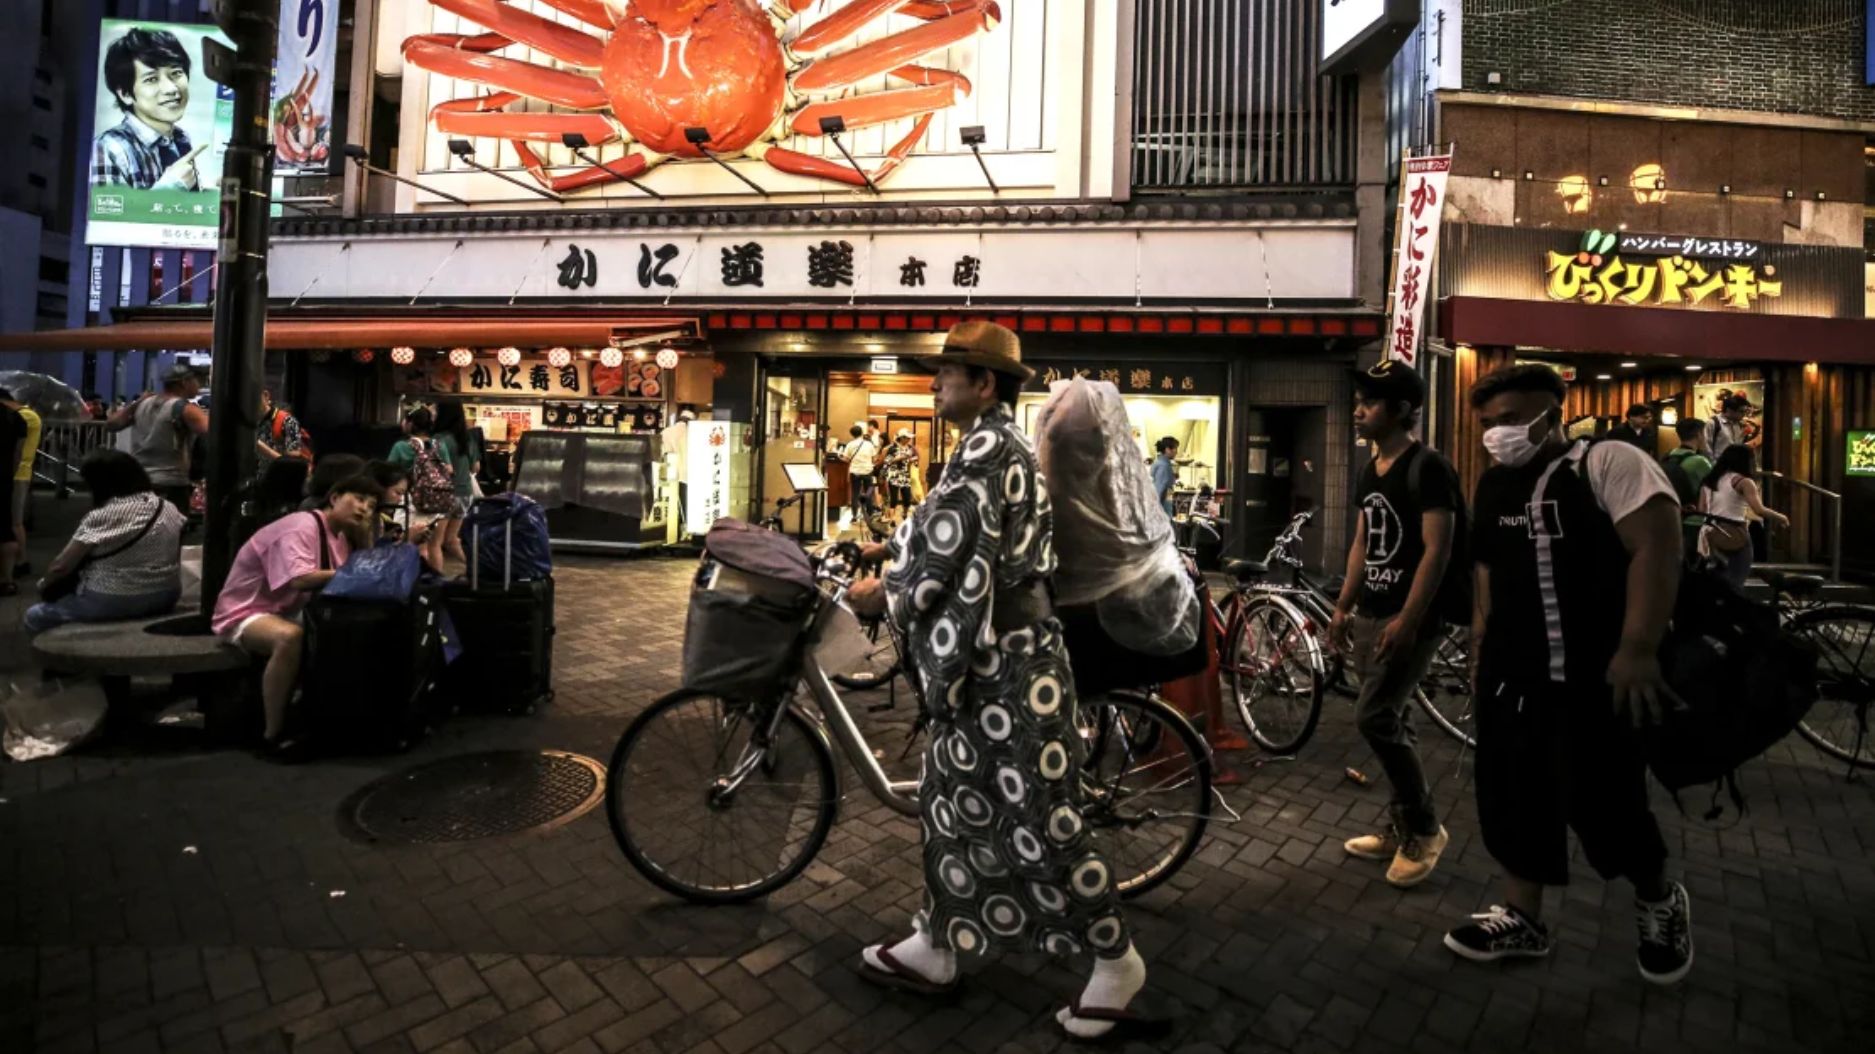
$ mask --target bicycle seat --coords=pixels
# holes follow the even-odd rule
[[[1826,580],[1820,576],[1801,574],[1792,574],[1774,571],[1762,571],[1759,576],[1775,593],[1787,595],[1793,598],[1803,598],[1815,596],[1823,590]]]
[[[1269,573],[1269,567],[1266,563],[1247,560],[1233,559],[1225,562],[1223,569],[1225,573],[1230,575],[1239,581],[1244,582],[1265,576]]]

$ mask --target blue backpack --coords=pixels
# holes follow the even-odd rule
[[[477,574],[503,584],[551,578],[552,572],[548,527],[544,511],[537,502],[520,494],[501,494],[475,500],[467,517],[464,530],[468,537]]]

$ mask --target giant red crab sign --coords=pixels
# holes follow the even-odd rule
[[[831,14],[784,41],[787,24],[815,0],[657,0],[538,0],[585,23],[604,36],[552,21],[499,0],[428,0],[432,5],[486,28],[485,34],[423,34],[404,41],[403,56],[413,66],[494,89],[485,96],[440,102],[430,113],[438,132],[509,139],[529,171],[552,191],[567,192],[634,177],[670,158],[701,159],[705,154],[686,138],[686,129],[705,128],[711,155],[755,157],[782,171],[862,186],[869,176],[849,165],[777,146],[790,135],[822,135],[821,119],[836,116],[850,129],[910,118],[913,124],[870,176],[875,183],[897,168],[925,134],[934,113],[955,104],[972,90],[968,78],[918,61],[996,26],[1002,16],[995,0],[848,0]],[[529,143],[560,144],[569,132],[595,145],[622,141],[631,148],[624,158],[557,176]],[[835,53],[866,26],[890,14],[909,16],[923,24]],[[521,44],[558,61],[558,69],[493,53]],[[840,97],[862,82],[883,74],[907,86]],[[514,112],[507,108],[527,98],[571,112]]]

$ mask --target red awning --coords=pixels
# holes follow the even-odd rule
[[[1670,356],[1709,362],[1727,361],[1758,362],[1764,361],[1875,364],[1875,320],[1614,306],[1460,296],[1441,300],[1441,334],[1448,342],[1482,346],[1525,346],[1633,357]]]
[[[394,317],[272,317],[266,326],[266,347],[271,350],[304,349],[339,349],[404,346],[425,348],[448,347],[550,346],[603,347],[620,330],[637,331],[696,326],[694,317],[470,315],[445,315],[425,309]],[[0,352],[91,350],[173,350],[206,349],[211,346],[212,322],[206,317],[183,320],[144,319],[84,328],[0,334]]]

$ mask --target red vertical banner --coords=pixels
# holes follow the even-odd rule
[[[1406,159],[1402,181],[1400,206],[1396,221],[1396,243],[1386,356],[1416,366],[1438,242],[1452,155],[1448,154]]]

